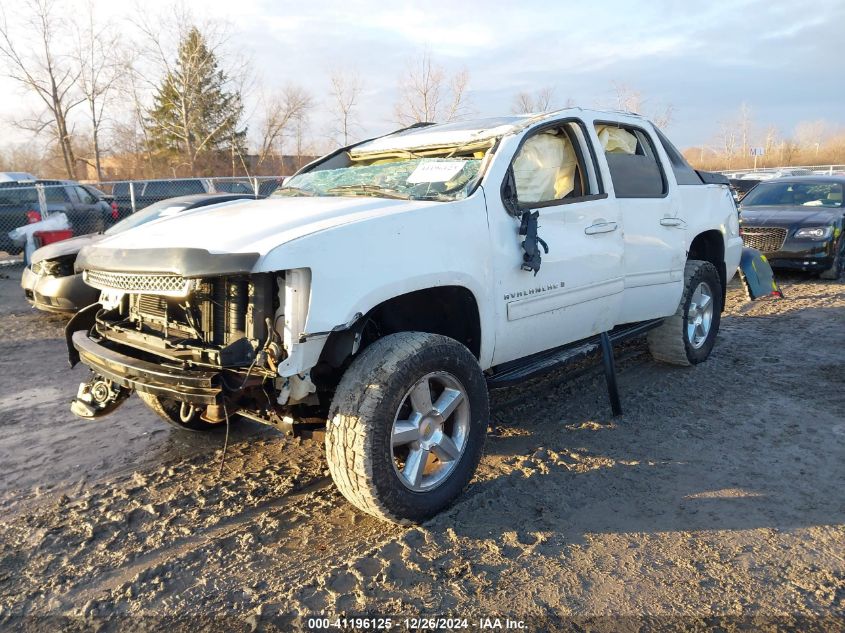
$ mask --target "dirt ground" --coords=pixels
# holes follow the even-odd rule
[[[763,629],[845,630],[845,284],[794,275],[784,279],[785,300],[748,303],[738,285],[732,284],[717,346],[709,362],[687,370],[654,364],[639,343],[618,351],[624,416],[612,419],[596,361],[492,395],[492,425],[481,466],[471,487],[452,508],[421,527],[406,529],[382,523],[352,509],[331,486],[319,443],[290,439],[252,422],[233,428],[223,473],[219,474],[223,435],[185,435],[162,424],[135,398],[103,421],[87,422],[70,415],[68,404],[87,371],[66,367],[62,318],[33,312],[22,299],[18,271],[4,271],[0,289],[0,628],[121,630],[199,628],[242,631],[300,629],[313,614],[392,616],[394,628],[406,630],[405,618],[428,616],[467,618],[467,630],[479,630],[479,617],[521,620],[526,630]]]

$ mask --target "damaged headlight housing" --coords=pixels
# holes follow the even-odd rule
[[[795,238],[803,239],[822,240],[827,239],[831,236],[833,228],[832,226],[825,226],[823,227],[807,227],[796,230]]]

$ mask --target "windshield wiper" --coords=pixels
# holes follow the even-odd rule
[[[392,189],[370,184],[359,184],[355,185],[343,185],[334,187],[327,190],[327,193],[349,193],[363,195],[372,195],[390,198],[408,200],[412,198],[409,194]]]
[[[454,201],[455,198],[440,192],[429,192],[422,194],[415,194],[413,199],[417,200],[430,201]]]
[[[315,193],[309,190],[297,187],[291,186],[283,186],[276,189],[273,193],[273,195],[286,195],[282,192],[288,192],[292,195],[315,196]]]

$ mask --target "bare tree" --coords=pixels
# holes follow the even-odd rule
[[[552,107],[552,103],[554,99],[554,88],[550,86],[541,89],[533,94],[525,91],[517,93],[514,97],[511,108],[511,111],[516,114],[523,114],[549,111]]]
[[[726,158],[726,164],[730,169],[732,162],[732,160],[736,152],[736,144],[737,142],[735,125],[729,121],[727,122],[720,122],[719,137],[720,145]]]
[[[813,121],[802,121],[797,124],[794,131],[794,139],[800,148],[805,151],[812,151],[816,157],[818,156],[822,141],[825,138],[828,126],[824,120],[817,120]]]
[[[310,94],[301,87],[293,85],[287,85],[281,92],[262,99],[263,116],[259,126],[259,140],[258,156],[256,167],[261,166],[269,156],[279,151],[279,147],[290,127],[295,125],[297,130],[298,146],[302,144],[301,137],[302,121],[306,119],[309,112],[313,107],[314,101]]]
[[[624,83],[613,82],[613,86],[615,107],[623,111],[642,114],[648,117],[658,128],[665,129],[670,126],[674,116],[675,110],[673,105],[669,104],[661,108],[650,109],[646,107],[647,101],[643,96],[641,92]]]
[[[0,8],[0,55],[6,60],[6,74],[20,85],[38,96],[47,110],[34,120],[20,122],[20,126],[37,133],[50,130],[60,147],[67,178],[76,179],[76,162],[68,120],[70,112],[85,99],[74,90],[81,73],[78,66],[68,57],[57,52],[55,39],[57,31],[56,19],[53,13],[54,5],[53,0],[29,0],[19,10],[20,14],[28,16],[20,30],[16,30],[8,23],[5,13]],[[19,36],[21,44],[13,42],[13,33]]]
[[[42,148],[37,148],[31,143],[20,143],[22,144],[8,145],[0,148],[0,171],[22,171],[35,174],[42,173],[45,166],[45,156]]]
[[[663,130],[667,129],[671,125],[674,114],[674,107],[670,103],[662,111],[653,113],[650,117],[655,126]]]
[[[358,122],[355,110],[357,106],[363,87],[360,76],[356,71],[348,72],[339,70],[332,73],[330,78],[331,86],[330,94],[331,100],[331,111],[335,121],[335,133],[344,146],[348,145],[351,134],[358,127]]]
[[[745,102],[741,102],[737,123],[737,127],[739,138],[741,156],[744,158],[750,155],[750,145],[753,125],[752,112],[752,108]]]
[[[468,107],[467,89],[469,81],[469,74],[465,69],[448,78],[443,67],[432,60],[430,52],[426,50],[418,58],[411,61],[399,83],[399,97],[394,109],[397,121],[402,125],[408,125],[419,122],[448,121],[459,119],[467,113]]]
[[[775,126],[769,126],[766,131],[764,139],[764,163],[771,160],[780,144],[778,131]]]
[[[96,21],[93,2],[89,0],[83,25],[77,25],[77,39],[76,56],[80,71],[78,86],[87,103],[89,123],[91,127],[93,162],[98,180],[103,180],[101,160],[101,129],[106,108],[112,102],[117,82],[125,75],[126,67],[120,62],[119,47],[119,38],[112,24],[100,24]]]
[[[615,95],[616,108],[623,111],[638,113],[642,110],[643,101],[642,94],[638,91],[626,84],[614,82],[613,87]]]
[[[306,157],[315,153],[313,146],[309,143],[310,111],[309,109],[303,109],[292,118],[296,163],[295,168],[298,170],[307,162]]]
[[[523,114],[535,112],[533,95],[530,92],[522,91],[513,96],[511,108],[512,113],[517,114]]]

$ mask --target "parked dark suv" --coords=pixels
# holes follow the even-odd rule
[[[118,215],[120,219],[127,217],[135,211],[142,209],[154,203],[170,198],[182,196],[208,193],[213,191],[206,180],[198,178],[187,178],[183,179],[159,180],[124,182],[114,183],[112,194],[117,206]]]
[[[71,228],[76,235],[102,231],[115,223],[117,214],[110,197],[94,187],[73,181],[37,179],[26,173],[0,173],[0,250],[16,256],[22,251],[22,245],[13,243],[8,233],[16,228],[41,219],[44,209],[48,213],[62,212],[66,214]],[[46,207],[42,210],[36,185],[43,186]]]

